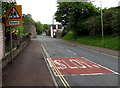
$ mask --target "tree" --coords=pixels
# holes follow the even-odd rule
[[[42,34],[43,31],[41,22],[37,21],[39,22],[35,22],[35,24],[36,30],[38,35]]]
[[[14,2],[10,3],[6,2],[0,2],[2,8],[0,10],[0,17],[2,17],[2,23],[5,24],[5,20],[7,17],[6,11],[7,13],[8,8],[10,8],[14,6],[15,6],[16,3]]]
[[[63,25],[65,26],[68,31],[72,31],[74,35],[75,39],[76,38],[81,34],[86,33],[86,31],[84,29],[84,25],[82,23],[84,22],[90,17],[98,14],[99,10],[100,9],[94,8],[96,7],[91,4],[92,3],[84,2],[61,2],[63,3],[58,3],[59,5],[58,4],[58,9],[56,13],[55,14],[55,19]]]
[[[44,32],[48,30],[49,29],[49,25],[45,24],[43,24],[43,30]]]

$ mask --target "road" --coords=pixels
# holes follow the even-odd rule
[[[109,86],[114,86],[118,86],[118,74],[115,72],[118,72],[118,58],[111,56],[96,52],[94,52],[88,49],[82,48],[79,47],[71,44],[66,43],[57,39],[46,36],[39,36],[36,38],[38,38],[45,49],[49,55],[51,59],[54,63],[54,64],[50,64],[51,68],[52,66],[53,68],[55,63],[55,67],[57,67],[58,71],[59,72],[61,73],[67,84],[72,87],[73,86],[108,86],[110,88]],[[53,71],[55,75],[55,77],[58,83],[58,85],[62,85],[58,79],[59,78],[60,78],[58,74],[57,76],[57,71],[56,73],[54,68]]]

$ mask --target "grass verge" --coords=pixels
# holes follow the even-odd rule
[[[71,32],[69,33],[61,39],[72,41],[79,43],[90,45],[95,46],[106,48],[119,51],[120,49],[119,50],[118,40],[118,36],[114,37],[110,36],[105,36],[104,39],[104,44],[102,44],[102,38],[100,37],[86,36],[82,36],[76,39],[73,38],[73,34]]]

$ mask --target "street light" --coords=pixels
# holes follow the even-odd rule
[[[100,1],[101,5],[101,25],[102,29],[101,27],[102,31],[102,46],[104,43],[104,37],[103,24],[103,18],[102,5],[102,1]]]
[[[102,5],[102,1],[100,0],[100,2],[101,8],[100,6],[101,12],[101,30],[102,42],[102,46],[104,43],[104,31],[103,20],[103,16]],[[95,2],[95,0],[91,0],[90,2]]]

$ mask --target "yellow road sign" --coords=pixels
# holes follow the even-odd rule
[[[16,6],[9,8],[7,12],[6,11],[7,17],[6,22],[6,26],[22,26],[22,6],[20,5],[16,5]]]

